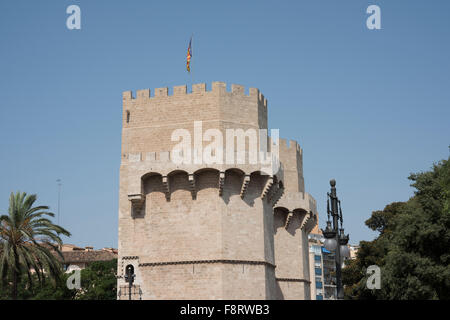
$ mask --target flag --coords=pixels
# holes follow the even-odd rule
[[[192,41],[192,35],[191,37],[188,48],[187,53],[187,60],[186,67],[188,72],[190,72],[190,62],[192,55],[191,43]]]

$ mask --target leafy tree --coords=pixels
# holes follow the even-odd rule
[[[27,278],[23,277],[18,285],[17,299],[24,300],[70,300],[74,299],[77,290],[69,290],[66,285],[67,278],[71,275],[66,274],[62,274],[58,281],[51,281],[51,279],[47,279],[41,283],[36,275],[32,275],[33,286],[29,286]],[[11,298],[10,292],[6,290],[0,290],[0,300],[5,300]]]
[[[38,285],[33,288],[35,288],[28,299],[35,300],[74,300],[77,292],[76,289],[69,290],[66,284],[68,278],[69,278],[70,274],[63,274],[55,283],[48,281],[42,285]]]
[[[58,246],[62,244],[60,234],[70,236],[69,232],[63,228],[52,223],[46,216],[53,217],[53,213],[46,211],[50,208],[46,206],[40,206],[32,207],[37,198],[36,195],[28,195],[24,193],[18,192],[10,195],[8,215],[0,215],[0,274],[2,287],[6,287],[7,283],[11,282],[11,295],[12,299],[17,299],[18,295],[18,285],[26,275],[26,280],[27,287],[31,290],[34,284],[33,278],[34,274],[42,285],[47,277],[57,282],[61,276],[61,265],[52,251],[62,256]]]
[[[356,259],[348,262],[343,271],[343,280],[346,298],[363,299],[450,299],[450,163],[449,158],[434,165],[431,171],[411,174],[409,178],[412,182],[412,186],[416,189],[414,196],[406,202],[398,202],[390,204],[381,211],[374,211],[366,223],[368,227],[379,232],[379,236],[371,242],[362,241]],[[367,278],[366,270],[369,265],[378,265],[381,269],[382,290],[368,290],[365,286]]]
[[[380,236],[387,235],[391,233],[395,228],[395,221],[394,217],[401,213],[405,206],[405,202],[395,202],[388,205],[381,211],[374,211],[369,219],[365,223],[369,228],[380,233]]]
[[[434,165],[432,171],[414,174],[408,178],[413,181],[412,186],[416,188],[415,196],[409,200],[403,214],[396,219],[397,224],[386,260],[385,274],[386,284],[389,289],[387,298],[394,299],[450,299],[450,211],[448,207],[449,195],[448,182],[450,178],[450,162],[446,160]]]
[[[116,300],[117,296],[117,259],[107,261],[99,261],[89,264],[88,267],[81,271],[81,288],[77,294],[75,299],[82,300]]]
[[[27,278],[22,278],[18,286],[17,298],[25,300],[116,300],[116,285],[117,281],[116,277],[117,263],[117,259],[109,261],[103,261],[93,262],[81,271],[81,287],[79,290],[75,289],[68,289],[66,284],[68,278],[74,273],[65,273],[56,281],[51,281],[47,278],[46,281],[40,282],[36,275],[32,275],[33,286],[29,286]],[[4,291],[0,291],[0,299],[9,299],[11,295]]]

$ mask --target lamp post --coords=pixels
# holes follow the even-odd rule
[[[326,229],[322,231],[325,238],[324,247],[330,251],[335,251],[336,279],[337,299],[343,299],[344,295],[342,283],[341,269],[343,258],[349,256],[349,250],[347,246],[349,239],[349,235],[344,235],[343,220],[340,202],[336,194],[336,182],[333,178],[330,182],[331,192],[327,194],[327,214],[328,218],[327,222]],[[331,225],[330,214],[332,217],[333,222]],[[330,207],[330,201],[331,203],[331,210]]]
[[[129,300],[131,300],[131,295],[132,297],[131,291],[133,283],[135,278],[134,269],[133,264],[132,266],[131,264],[126,266],[125,275],[125,281],[128,282],[129,286]]]

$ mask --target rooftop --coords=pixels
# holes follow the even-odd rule
[[[94,247],[90,246],[87,246],[84,248],[71,244],[62,244],[61,250],[65,263],[82,263],[98,261],[106,261],[116,259],[118,255],[118,250],[114,248],[103,248],[99,250],[94,250]]]

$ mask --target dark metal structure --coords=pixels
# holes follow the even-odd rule
[[[327,250],[331,251],[335,251],[336,275],[336,279],[337,299],[343,299],[344,297],[341,269],[344,257],[349,257],[349,250],[347,245],[349,240],[349,235],[344,235],[343,221],[341,205],[336,193],[336,182],[333,178],[330,182],[331,190],[327,195],[327,217],[328,217],[326,229],[322,231],[325,238],[325,242],[324,245]],[[329,220],[331,215],[333,222]]]
[[[125,275],[125,281],[128,282],[129,286],[129,300],[132,300],[131,295],[132,297],[132,288],[135,277],[133,264],[132,266],[131,264],[126,266]]]

